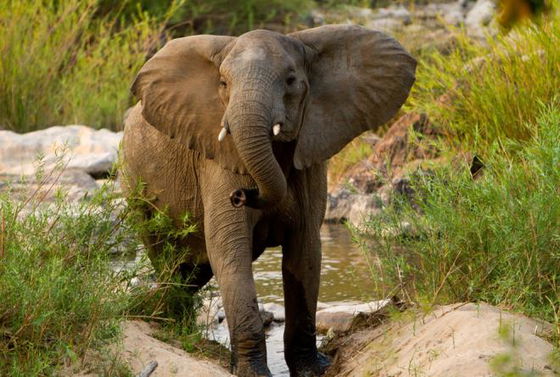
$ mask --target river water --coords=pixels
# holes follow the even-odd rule
[[[368,265],[362,251],[352,242],[350,233],[344,225],[325,225],[321,229],[322,251],[323,255],[321,269],[321,282],[319,294],[319,302],[327,305],[331,304],[368,302],[376,300],[372,287],[371,274]],[[281,265],[282,254],[280,248],[269,248],[253,264],[253,268],[259,303],[275,303],[283,305],[283,295]],[[268,364],[273,376],[283,377],[290,376],[283,355],[283,324],[274,322],[266,331]],[[215,327],[208,329],[208,337],[218,341],[229,348],[229,337],[225,321]],[[114,262],[114,269],[118,271],[122,269],[134,269],[138,264],[141,257],[141,253],[133,257],[129,256],[116,258]],[[209,284],[216,285],[214,280]]]
[[[323,255],[321,273],[321,283],[319,295],[319,302],[329,304],[364,302],[374,301],[376,298],[373,294],[369,268],[362,251],[357,248],[352,242],[349,231],[343,225],[323,225],[321,232],[322,247]],[[253,265],[253,269],[256,283],[259,302],[266,303],[273,302],[283,305],[283,296],[281,266],[281,248],[271,248],[266,250]],[[268,364],[273,376],[290,376],[283,355],[283,324],[274,322],[267,330],[267,350]],[[209,337],[229,347],[229,341],[226,326],[221,325],[210,330]]]

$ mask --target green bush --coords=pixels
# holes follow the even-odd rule
[[[415,302],[444,303],[467,301],[484,301],[516,310],[557,323],[560,306],[560,146],[560,109],[557,101],[546,107],[540,106],[535,124],[526,126],[534,131],[527,141],[511,141],[511,147],[519,152],[513,158],[496,152],[502,147],[495,143],[480,177],[473,180],[468,165],[459,170],[450,167],[435,169],[433,173],[420,175],[412,179],[412,186],[415,192],[413,204],[403,198],[397,200],[381,215],[370,220],[363,232],[357,235],[371,260],[378,289],[386,294],[397,292]]]
[[[125,242],[129,236],[122,232],[122,218],[113,214],[120,208],[116,201],[108,201],[104,191],[97,194],[92,200],[69,205],[63,192],[56,193],[57,199],[48,206],[40,197],[52,185],[46,181],[54,177],[52,173],[40,179],[43,184],[23,201],[10,200],[10,191],[0,194],[0,290],[2,298],[0,302],[0,375],[15,376],[35,376],[52,375],[64,365],[77,362],[88,349],[100,347],[119,333],[118,322],[127,308],[128,300],[121,278],[110,269],[110,251],[118,246],[131,249],[137,248],[135,243]]]
[[[471,40],[460,33],[457,34],[457,47],[449,54],[435,52],[421,60],[417,72],[417,79],[409,103],[409,108],[425,112],[448,134],[448,142],[457,147],[473,151],[484,157],[496,140],[508,149],[507,140],[528,140],[534,135],[533,125],[539,111],[538,103],[549,103],[557,95],[560,84],[559,66],[560,62],[560,14],[555,10],[539,23],[529,26],[521,26],[508,34],[489,39],[487,47]]]
[[[61,153],[57,166],[50,171],[39,169],[33,185],[21,192],[19,179],[13,184],[3,182],[0,193],[0,322],[0,376],[34,376],[59,375],[64,368],[79,367],[87,359],[92,369],[101,375],[129,376],[128,369],[117,356],[111,353],[108,346],[118,340],[121,321],[127,318],[145,318],[164,321],[174,333],[179,333],[186,347],[198,339],[201,332],[194,324],[199,298],[185,288],[189,281],[176,281],[174,271],[177,267],[177,255],[171,246],[167,248],[167,257],[156,285],[153,280],[153,269],[145,256],[134,268],[117,270],[114,263],[120,258],[135,256],[141,243],[139,236],[142,232],[170,230],[170,237],[186,237],[195,230],[187,215],[180,229],[171,228],[171,219],[162,212],[150,219],[142,218],[133,206],[128,206],[116,189],[112,180],[93,194],[76,202],[69,201],[66,191],[54,188],[64,170],[64,153]],[[134,285],[130,284],[133,278],[141,283]]]

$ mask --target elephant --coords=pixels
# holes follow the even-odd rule
[[[190,249],[176,272],[190,277],[189,284],[197,290],[215,275],[222,298],[230,335],[232,372],[238,376],[271,376],[267,363],[265,338],[251,266],[267,247],[282,246],[282,273],[285,307],[284,355],[291,376],[318,376],[324,373],[330,362],[316,347],[315,318],[320,280],[321,254],[320,229],[326,209],[327,189],[327,161],[353,139],[367,130],[375,130],[395,116],[407,98],[415,79],[416,61],[396,40],[384,33],[353,25],[326,25],[288,34],[256,29],[239,36],[194,35],[171,40],[142,66],[130,89],[139,100],[126,118],[123,142],[123,170],[131,183],[142,181],[152,200],[148,208],[165,208],[176,223],[188,212],[198,231],[184,239],[173,239],[174,247]],[[161,251],[157,243],[165,234],[149,234],[144,238],[150,258],[154,261]]]

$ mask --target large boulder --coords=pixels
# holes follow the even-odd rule
[[[57,164],[66,164],[67,169],[77,169],[96,177],[102,176],[108,172],[117,158],[118,147],[122,136],[122,132],[117,133],[105,129],[97,130],[81,125],[73,125],[69,126],[57,126],[24,134],[20,134],[10,131],[0,131],[0,174],[31,175],[35,173],[40,157],[42,166],[46,171],[53,168]]]
[[[441,135],[438,129],[434,127],[425,114],[409,113],[404,115],[395,121],[383,137],[374,144],[371,155],[349,169],[338,181],[338,185],[331,189],[328,197],[325,221],[334,222],[348,221],[355,226],[359,226],[371,215],[379,212],[389,201],[394,193],[409,194],[407,187],[407,176],[422,170],[426,160],[433,160],[439,155],[433,144],[434,139]]]
[[[341,188],[327,194],[327,207],[324,220],[327,223],[339,223],[347,221],[354,225],[359,225],[371,215],[381,210],[382,206],[382,200],[375,195],[369,194],[356,193],[346,188]]]
[[[9,192],[11,198],[21,201],[27,200],[31,198],[37,202],[46,203],[55,201],[59,192],[66,193],[65,200],[71,202],[75,202],[88,197],[92,195],[99,187],[98,183],[88,174],[82,170],[76,169],[63,169],[65,170],[55,171],[52,174],[48,173],[42,177],[37,177],[33,175],[23,177],[19,175],[7,174],[0,173],[0,193]]]

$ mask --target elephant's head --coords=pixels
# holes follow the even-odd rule
[[[232,205],[261,208],[279,203],[286,193],[286,178],[273,153],[272,141],[296,142],[293,163],[298,170],[330,158],[354,138],[366,130],[374,130],[394,116],[405,100],[414,81],[416,62],[394,39],[380,32],[349,25],[330,25],[285,35],[263,30],[251,31],[239,37],[200,35],[172,40],[144,65],[132,87],[133,93],[141,99],[144,119],[161,131],[228,169],[241,173],[250,173],[258,187],[253,189],[240,188],[232,194]]]

